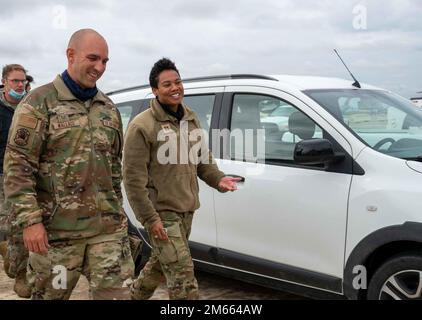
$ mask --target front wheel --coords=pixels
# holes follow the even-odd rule
[[[386,262],[379,268],[375,272],[369,284],[367,298],[370,300],[422,300],[422,252],[415,253],[408,253],[399,255],[392,258]]]

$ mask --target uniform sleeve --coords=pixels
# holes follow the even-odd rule
[[[197,171],[198,177],[209,185],[209,186],[218,190],[218,184],[225,175],[222,171],[219,170],[217,165],[215,164],[213,156],[211,152],[207,150],[206,154],[202,156],[205,161],[200,162],[197,167]]]
[[[118,198],[121,205],[123,204],[121,185],[122,181],[122,160],[123,138],[123,134],[122,123],[120,113],[117,109],[119,120],[119,126],[118,133],[115,140],[113,145],[112,164],[112,182],[113,188]]]
[[[47,117],[38,111],[31,105],[23,102],[16,109],[9,132],[7,145],[4,162],[4,191],[6,200],[11,207],[12,213],[15,217],[13,225],[19,229],[25,228],[37,223],[42,223],[42,211],[37,202],[36,181],[36,177],[39,167],[39,160],[45,136]]]
[[[225,175],[222,171],[219,170],[214,160],[213,156],[211,152],[208,148],[208,140],[203,136],[201,139],[202,144],[201,147],[201,151],[200,160],[197,166],[197,174],[199,178],[205,182],[211,187],[218,190],[218,184]],[[199,121],[196,115],[194,120],[198,128],[202,129]],[[207,134],[204,130],[201,135],[206,135]]]
[[[137,218],[147,229],[160,220],[159,216],[154,207],[149,197],[149,192],[147,187],[148,183],[148,169],[150,162],[150,158],[151,146],[141,129],[136,124],[131,123],[128,128],[125,138],[125,144],[123,160],[123,179],[126,193],[129,202]]]

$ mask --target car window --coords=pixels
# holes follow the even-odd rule
[[[120,113],[122,120],[123,128],[123,132],[126,132],[127,127],[129,122],[134,114],[134,111],[139,108],[140,104],[141,106],[141,101],[139,100],[135,100],[137,101],[123,102],[125,103],[116,104],[116,106],[120,112]]]
[[[277,107],[270,115],[271,117],[284,116],[288,116],[295,111],[295,108],[287,104],[285,104]]]
[[[215,98],[214,93],[209,95],[199,95],[185,96],[183,100],[185,104],[197,114],[198,118],[203,129],[204,129],[208,132],[210,128],[211,120],[213,109]]]
[[[422,109],[414,106],[408,100],[387,92],[375,90],[352,90],[348,89],[338,90],[310,90],[305,92],[340,121],[344,126],[358,137],[365,143],[372,148],[387,155],[405,159],[419,158],[422,154]]]
[[[263,95],[245,94],[235,94],[233,100],[231,120],[231,133],[230,150],[232,159],[251,161],[281,161],[292,162],[295,145],[301,140],[314,138],[322,138],[323,134],[322,129],[312,120],[306,115],[295,107],[282,100]]]

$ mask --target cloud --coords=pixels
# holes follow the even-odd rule
[[[346,49],[354,49],[358,50],[363,49],[378,49],[382,50],[391,49],[401,50],[409,48],[414,48],[422,45],[422,40],[419,34],[400,31],[388,31],[383,32],[379,31],[380,32],[364,32],[348,35],[342,38],[339,37],[337,41],[335,42],[336,46]]]
[[[98,85],[106,91],[147,83],[149,71],[155,61],[164,56],[169,57],[176,62],[183,77],[191,77],[225,73],[306,74],[348,77],[347,73],[332,52],[332,48],[338,48],[354,72],[365,81],[381,86],[386,85],[388,89],[396,89],[405,96],[413,95],[412,90],[420,91],[422,87],[418,70],[422,43],[422,20],[420,16],[422,2],[418,0],[318,0],[314,1],[302,0],[240,0],[222,1],[208,0],[102,1],[98,0],[52,1],[34,0],[30,2],[18,0],[7,4],[7,9],[0,12],[1,63],[20,62],[30,69],[39,84],[49,81],[66,67],[65,50],[70,35],[78,29],[89,27],[96,29],[107,39],[110,50],[110,60],[107,71]],[[366,8],[367,30],[354,29],[355,9],[358,4]],[[25,28],[15,27],[25,24]]]

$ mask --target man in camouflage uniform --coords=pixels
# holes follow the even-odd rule
[[[21,233],[11,229],[9,211],[4,201],[3,182],[3,166],[4,154],[7,143],[8,132],[11,124],[14,112],[18,104],[26,94],[27,76],[26,71],[23,66],[16,64],[10,64],[3,67],[2,74],[2,88],[0,94],[0,129],[1,133],[0,138],[0,235],[2,239],[7,238],[7,241],[0,242],[0,253],[3,257],[4,261],[4,270],[9,277],[15,279],[14,290],[21,298],[29,298],[31,293],[31,289],[26,280],[26,269],[28,258],[28,252],[23,244]]]
[[[19,104],[12,122],[5,158],[5,194],[14,217],[13,226],[23,230],[23,241],[30,252],[28,270],[35,288],[32,298],[53,299],[68,299],[82,272],[89,279],[90,292],[93,299],[129,299],[129,290],[125,282],[132,277],[134,267],[128,242],[127,219],[122,208],[121,177],[122,122],[118,111],[110,99],[97,89],[96,82],[104,73],[108,59],[108,48],[105,39],[93,29],[84,29],[73,33],[67,49],[68,68],[52,82],[34,90]]]
[[[225,176],[213,162],[211,153],[205,148],[200,156],[203,161],[196,161],[199,157],[193,157],[192,161],[183,161],[179,146],[181,142],[188,143],[188,137],[184,136],[182,127],[187,129],[189,133],[201,131],[199,121],[195,113],[182,103],[184,91],[178,70],[170,60],[164,58],[156,62],[150,73],[150,84],[156,99],[151,100],[150,108],[136,117],[130,124],[126,134],[124,154],[123,176],[126,193],[131,206],[137,217],[145,227],[149,234],[152,247],[152,255],[131,288],[133,299],[149,299],[165,275],[170,299],[198,299],[198,285],[194,275],[194,267],[188,245],[194,211],[199,207],[197,175],[210,186],[222,192],[235,191],[237,178]],[[179,156],[174,163],[165,163],[160,155],[160,148],[171,142]]]

